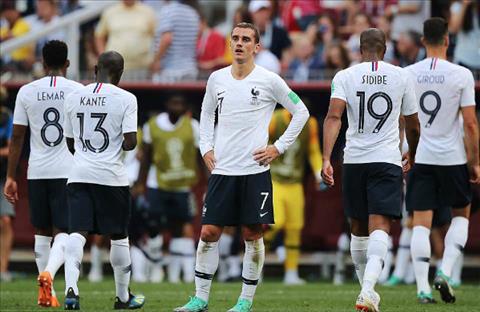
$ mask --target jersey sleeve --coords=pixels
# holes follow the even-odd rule
[[[137,132],[137,100],[135,96],[131,95],[127,98],[126,103],[126,109],[124,115],[124,117],[122,123],[122,132],[124,133]]]
[[[288,147],[294,142],[302,130],[309,117],[309,113],[308,110],[297,94],[290,89],[284,80],[277,75],[272,73],[272,79],[273,97],[275,101],[287,109],[293,116],[287,128],[280,138],[273,143],[280,153],[283,154]]]
[[[208,152],[214,148],[214,133],[215,111],[217,107],[217,104],[214,87],[214,78],[212,73],[207,82],[206,90],[202,104],[200,118],[199,143],[201,155],[204,156]]]
[[[417,101],[415,91],[415,87],[413,81],[409,72],[405,70],[403,75],[404,77],[406,86],[402,99],[401,114],[405,116],[408,116],[417,113],[418,111]]]
[[[344,72],[340,70],[334,77],[331,84],[331,94],[330,98],[337,98],[347,102],[347,96],[345,87],[344,82]]]
[[[29,122],[28,117],[26,110],[25,103],[23,99],[23,93],[21,88],[17,95],[15,103],[14,113],[13,124],[19,125],[28,126]]]
[[[475,83],[473,75],[470,71],[465,69],[463,73],[461,81],[463,82],[463,87],[461,90],[460,106],[462,107],[471,106],[475,106]]]

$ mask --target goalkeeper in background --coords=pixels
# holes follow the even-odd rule
[[[275,223],[264,236],[267,242],[271,243],[280,231],[284,230],[284,242],[286,253],[284,264],[285,271],[284,284],[289,285],[300,285],[306,282],[298,276],[298,269],[301,241],[301,234],[304,224],[304,206],[305,200],[304,196],[303,183],[305,172],[305,162],[307,158],[314,173],[318,190],[322,180],[321,176],[322,160],[318,137],[318,124],[316,118],[310,117],[307,123],[298,137],[288,150],[277,159],[271,163],[271,170],[273,185],[273,196]],[[270,124],[269,131],[270,143],[275,142],[285,131],[292,117],[288,111],[282,108],[275,111]]]

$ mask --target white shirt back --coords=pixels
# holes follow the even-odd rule
[[[67,178],[72,159],[72,155],[68,150],[65,142],[63,125],[64,119],[64,104],[66,96],[74,91],[84,87],[82,84],[72,81],[60,76],[48,76],[32,82],[21,87],[17,95],[14,112],[14,124],[19,125],[29,126],[30,130],[30,152],[27,179],[52,179]]]
[[[69,176],[68,183],[78,182],[114,186],[129,186],[128,176],[121,158],[122,151],[123,133],[137,132],[137,101],[134,95],[114,85],[105,83],[92,83],[70,95],[66,100],[65,137],[74,138],[75,144],[74,164]]]
[[[382,62],[364,62],[341,71],[336,74],[332,82],[331,98],[337,98],[345,101],[347,105],[348,128],[346,135],[346,146],[344,150],[344,163],[361,163],[384,162],[401,166],[401,155],[399,147],[399,115],[410,115],[417,112],[415,93],[413,89],[413,83],[404,69],[381,61]]]
[[[266,147],[268,143],[268,128],[276,103],[283,105],[293,116],[289,126],[283,135],[274,143],[281,154],[295,141],[309,117],[308,110],[300,99],[277,74],[271,72],[260,66],[256,65],[252,72],[246,77],[240,80],[234,79],[231,73],[232,65],[212,73],[208,80],[200,120],[200,148],[202,155],[213,149],[216,161],[216,165],[212,173],[226,175],[248,175],[267,171],[269,167],[260,166],[253,158],[253,153],[258,149]],[[214,136],[214,125],[215,111],[218,107],[218,121],[217,130]]]
[[[421,128],[421,134],[416,156],[416,163],[438,165],[459,165],[467,162],[463,138],[463,126],[460,111],[461,107],[475,106],[475,100],[474,79],[472,73],[466,68],[438,58],[428,58],[406,68],[411,75],[415,85],[415,90],[419,105],[419,117]]]

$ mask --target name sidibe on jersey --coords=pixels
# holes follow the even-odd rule
[[[386,85],[387,83],[387,76],[385,75],[363,75],[362,78],[362,84],[377,84],[375,85],[381,84]]]
[[[43,101],[60,100],[64,100],[64,92],[62,91],[58,91],[60,92],[37,92],[37,101]]]
[[[101,96],[99,97],[80,97],[80,105],[83,106],[105,106],[106,102],[106,97]]]

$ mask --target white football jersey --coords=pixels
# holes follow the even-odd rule
[[[14,112],[14,118],[13,123],[17,125],[29,126],[30,130],[30,153],[29,157],[27,179],[52,179],[67,178],[72,160],[72,155],[68,150],[65,142],[63,125],[64,121],[64,104],[66,96],[74,91],[84,87],[82,84],[73,81],[60,76],[47,76],[22,86],[17,94]]]
[[[399,120],[400,114],[408,116],[417,112],[417,107],[413,83],[405,70],[399,67],[381,61],[379,62],[364,62],[353,66],[337,73],[332,82],[331,98],[339,98],[347,103],[348,128],[346,134],[346,146],[344,150],[344,163],[361,163],[384,162],[401,166],[401,155],[399,147]]]
[[[69,174],[68,183],[89,183],[112,186],[129,186],[128,176],[121,157],[122,153],[123,133],[137,132],[137,101],[134,95],[114,85],[106,83],[93,83],[67,96],[66,103],[65,137],[74,138],[75,144],[75,150],[73,167]]]
[[[293,116],[288,128],[285,132],[274,144],[282,154],[295,140],[307,121],[309,116],[308,110],[300,99],[277,74],[269,71],[260,66],[256,65],[252,72],[246,78],[239,80],[235,79],[231,74],[232,66],[225,67],[212,73],[208,80],[200,118],[200,150],[202,155],[213,149],[216,161],[216,165],[212,173],[224,175],[247,175],[265,172],[269,167],[260,166],[253,158],[253,152],[268,145],[268,129],[272,114],[277,102],[285,107]],[[218,123],[215,135],[214,128],[215,112],[218,107]]]
[[[475,98],[474,79],[472,73],[466,68],[438,58],[428,58],[406,68],[411,75],[415,85],[415,90],[418,101],[421,130],[421,134],[416,156],[416,163],[438,165],[458,165],[467,163],[466,153],[463,138],[463,126],[460,109],[467,106],[475,106]]]

